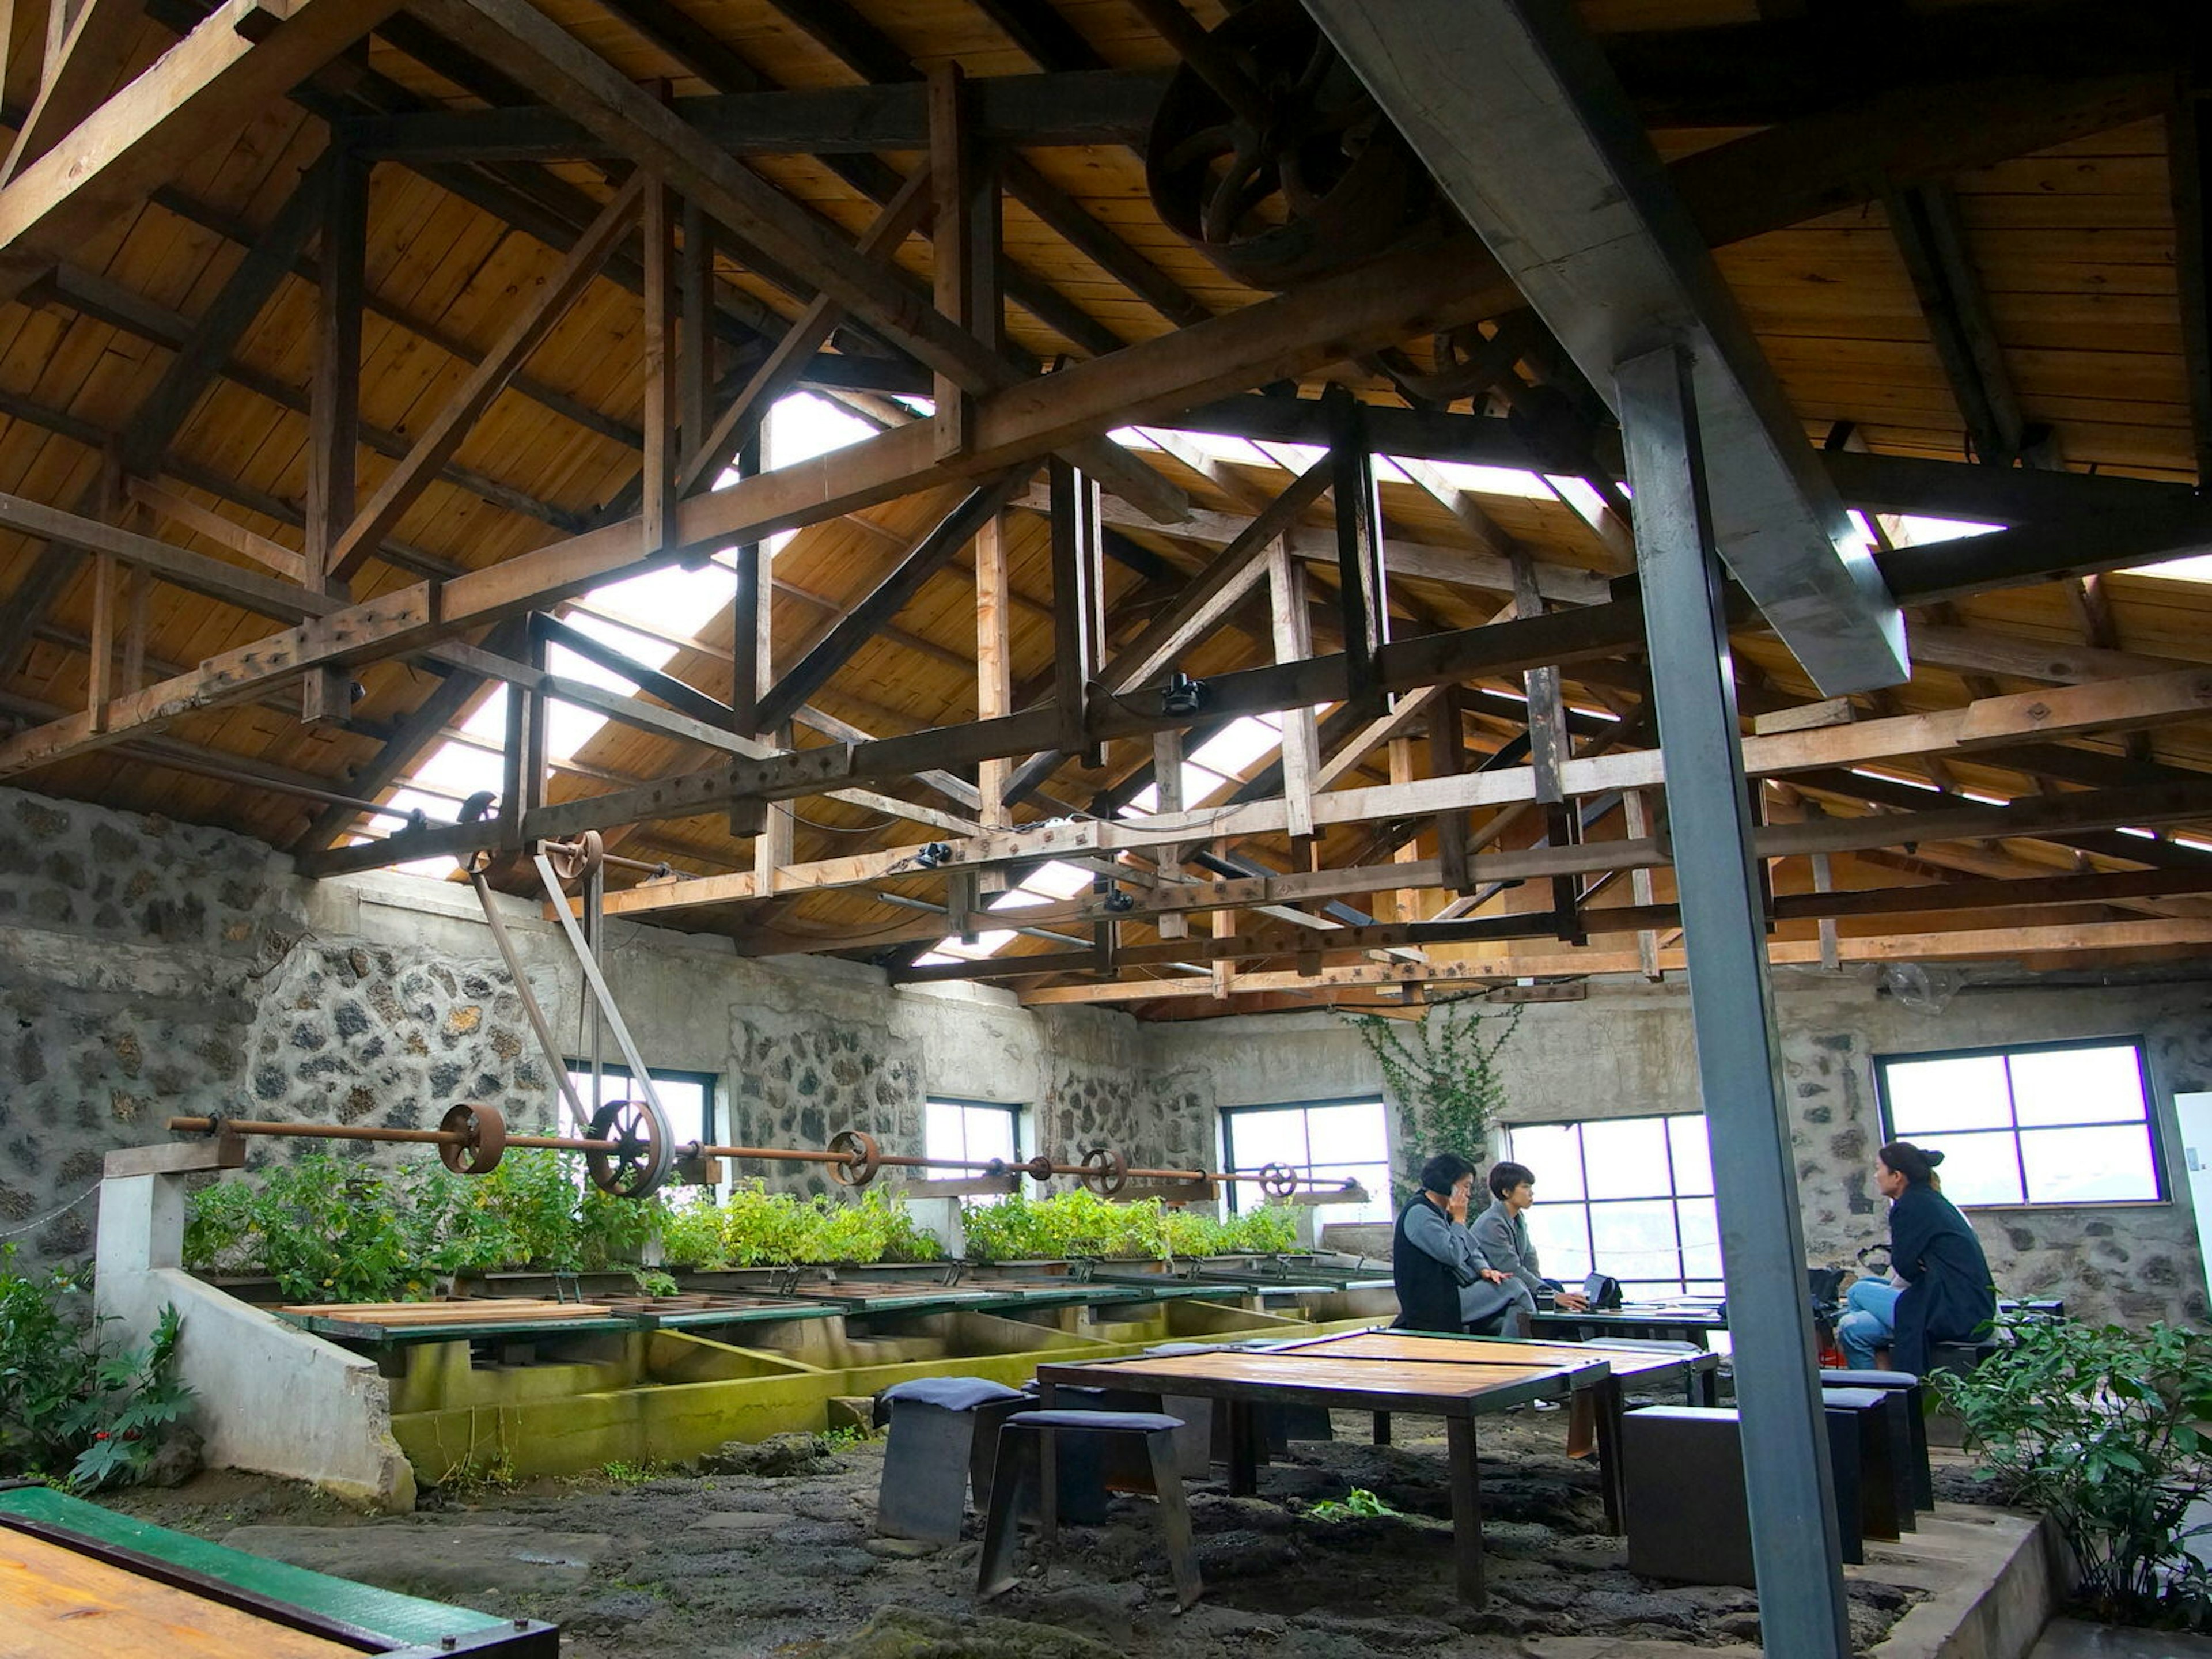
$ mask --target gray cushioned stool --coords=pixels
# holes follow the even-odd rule
[[[1147,1454],[1152,1488],[1157,1499],[1179,1607],[1188,1607],[1203,1591],[1193,1546],[1190,1518],[1176,1465],[1174,1437],[1182,1420],[1163,1413],[1053,1409],[1016,1412],[1001,1424],[997,1474],[992,1486],[977,1583],[977,1596],[989,1599],[1017,1583],[1014,1567],[1019,1520],[1030,1494],[1042,1489],[1041,1473],[1048,1444],[1056,1451],[1061,1440],[1140,1437]],[[1048,1542],[1056,1535],[1056,1504],[1041,1505],[1041,1531]]]
[[[881,1534],[951,1546],[958,1541],[968,1490],[972,1486],[978,1509],[988,1506],[1000,1423],[1031,1402],[1030,1395],[983,1378],[949,1376],[916,1379],[896,1384],[877,1397],[877,1411],[888,1413],[890,1431],[879,1488],[877,1531]]]
[[[1853,1474],[1859,1531],[1867,1538],[1893,1541],[1915,1523],[1908,1488],[1902,1477],[1901,1438],[1893,1434],[1891,1413],[1896,1397],[1888,1391],[1868,1389],[1823,1388],[1822,1395],[1840,1489],[1841,1471],[1847,1467]]]
[[[1692,1583],[1726,1583],[1756,1588],[1737,1411],[1732,1407],[1652,1407],[1629,1413],[1623,1420],[1624,1511],[1631,1571],[1640,1575]],[[1829,1445],[1844,1560],[1856,1563],[1863,1554],[1858,1528],[1856,1438],[1843,1446],[1832,1429]]]
[[[1976,1341],[1931,1341],[1929,1351],[1928,1372],[1950,1371],[1962,1376],[1970,1374],[2002,1346],[1993,1340]],[[1956,1415],[1940,1408],[1928,1418],[1928,1437],[1931,1443],[1948,1447],[1961,1447],[1965,1442],[1965,1425]]]
[[[1875,1389],[1890,1392],[1896,1400],[1892,1413],[1893,1456],[1899,1431],[1903,1431],[1903,1479],[1910,1495],[1908,1501],[1913,1509],[1932,1510],[1935,1502],[1929,1453],[1925,1407],[1926,1392],[1921,1379],[1908,1372],[1881,1370],[1822,1370],[1820,1381],[1824,1388]]]

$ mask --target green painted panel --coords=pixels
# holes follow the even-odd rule
[[[131,1550],[186,1570],[221,1579],[240,1589],[409,1644],[435,1646],[440,1637],[507,1625],[502,1618],[381,1589],[253,1555],[125,1516],[47,1487],[23,1487],[0,1492],[0,1511],[69,1530],[90,1540]]]

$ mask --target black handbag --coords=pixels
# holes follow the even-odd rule
[[[1619,1280],[1611,1275],[1593,1272],[1586,1277],[1583,1288],[1583,1294],[1591,1310],[1617,1310],[1623,1305],[1623,1292]]]

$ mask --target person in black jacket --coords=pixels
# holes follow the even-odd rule
[[[1420,1188],[1400,1213],[1394,1234],[1392,1266],[1401,1310],[1397,1325],[1405,1329],[1462,1334],[1479,1328],[1486,1333],[1503,1328],[1509,1334],[1526,1334],[1517,1316],[1534,1305],[1526,1291],[1508,1274],[1486,1267],[1465,1223],[1475,1174],[1472,1164],[1449,1152],[1429,1159],[1419,1174]]]
[[[1978,1340],[1995,1319],[1996,1300],[1990,1273],[1980,1243],[1961,1212],[1939,1191],[1935,1170],[1944,1154],[1899,1141],[1882,1146],[1877,1155],[1876,1187],[1891,1201],[1890,1223],[1893,1276],[1903,1284],[1898,1291],[1868,1279],[1851,1286],[1848,1311],[1838,1322],[1838,1334],[1854,1370],[1872,1367],[1874,1346],[1887,1340],[1892,1369],[1925,1376],[1933,1342]]]

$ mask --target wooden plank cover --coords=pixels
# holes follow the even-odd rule
[[[1602,1359],[1616,1377],[1681,1369],[1684,1362],[1704,1356],[1594,1347],[1577,1343],[1517,1342],[1370,1332],[1353,1333],[1278,1352],[1370,1361],[1401,1360],[1498,1367],[1510,1366],[1558,1368]]]
[[[253,1615],[142,1577],[121,1567],[22,1534],[0,1534],[0,1659],[337,1659],[358,1650],[270,1622]]]
[[[1137,1387],[1183,1383],[1201,1391],[1208,1382],[1397,1399],[1413,1410],[1413,1401],[1474,1403],[1490,1392],[1519,1389],[1530,1382],[1556,1381],[1565,1394],[1577,1366],[1543,1363],[1474,1365],[1401,1359],[1378,1361],[1314,1356],[1296,1350],[1285,1352],[1231,1351],[1051,1367],[1055,1382],[1079,1385],[1093,1379]],[[1584,1363],[1601,1366],[1605,1358],[1593,1354]]]

